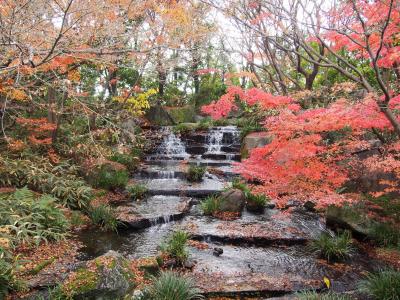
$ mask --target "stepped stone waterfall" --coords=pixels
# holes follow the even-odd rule
[[[173,230],[186,230],[193,239],[205,244],[203,248],[189,247],[190,259],[195,262],[191,272],[201,290],[207,295],[228,296],[249,296],[260,295],[268,297],[290,294],[303,289],[320,289],[324,286],[323,277],[329,278],[333,289],[343,291],[354,289],[353,283],[362,277],[363,273],[369,270],[371,262],[358,252],[353,255],[351,268],[337,268],[318,259],[316,255],[310,252],[306,244],[327,229],[324,221],[318,214],[308,211],[303,207],[294,207],[290,214],[276,208],[271,204],[261,213],[255,214],[245,210],[239,219],[227,221],[203,215],[200,206],[201,199],[214,194],[218,194],[231,186],[232,178],[237,176],[232,165],[236,161],[240,161],[240,132],[235,126],[213,127],[207,131],[197,131],[182,135],[174,134],[170,127],[161,128],[159,132],[162,137],[153,150],[147,153],[147,157],[132,179],[137,184],[146,185],[148,192],[145,199],[124,204],[117,207],[119,219],[127,227],[118,234],[91,231],[80,237],[85,246],[82,250],[86,258],[93,258],[111,250],[116,250],[130,258],[140,258],[157,255],[158,247]],[[209,171],[205,175],[202,182],[192,183],[186,180],[187,167],[192,164],[207,166]],[[223,254],[215,257],[213,248],[222,249]]]

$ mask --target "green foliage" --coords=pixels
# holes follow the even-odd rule
[[[43,193],[50,194],[60,200],[62,204],[71,208],[81,208],[87,206],[92,198],[92,190],[81,178],[77,176],[77,168],[66,163],[64,163],[54,166],[50,163],[48,159],[42,158],[36,156],[19,159],[12,159],[0,156],[0,185],[5,186],[22,187],[27,186],[36,191]]]
[[[203,177],[207,169],[205,166],[199,166],[191,165],[188,170],[186,176],[187,180],[190,182],[201,182],[203,179]]]
[[[354,299],[351,296],[347,295],[343,295],[332,292],[320,294],[315,291],[305,291],[307,292],[302,292],[297,294],[296,296],[297,296],[299,300],[350,300]]]
[[[246,183],[245,183],[238,178],[234,178],[232,182],[232,187],[233,189],[237,189],[241,190],[246,193],[250,192],[250,190]]]
[[[211,215],[214,213],[219,211],[220,209],[220,201],[219,197],[215,195],[210,195],[212,196],[209,196],[201,202],[201,208],[204,214],[207,215]]]
[[[34,242],[38,244],[43,241],[58,240],[64,238],[68,228],[68,223],[66,218],[60,209],[55,205],[55,199],[48,195],[44,195],[37,197],[33,192],[26,188],[15,190],[14,193],[7,195],[0,195],[0,225],[5,227],[9,233],[5,238],[10,239],[16,245],[23,243],[30,243]]]
[[[116,215],[115,211],[111,206],[103,204],[102,204],[95,207],[90,207],[88,211],[88,214],[93,223],[100,226],[105,230],[113,231],[117,231],[119,223],[116,217]]]
[[[119,153],[117,152],[115,153],[109,157],[109,160],[112,161],[119,163],[125,166],[126,166],[129,171],[133,171],[137,168],[138,160],[139,162],[138,157],[136,157],[131,154]]]
[[[369,230],[368,236],[376,242],[379,246],[390,247],[399,247],[400,249],[400,233],[399,229],[396,229],[395,226],[390,223],[380,223],[374,222],[376,223],[373,223]]]
[[[255,211],[259,212],[263,210],[264,210],[265,206],[269,200],[265,195],[261,194],[254,194],[249,191],[247,192],[245,192],[245,194],[247,202],[247,209],[251,211]]]
[[[12,264],[9,263],[4,257],[4,252],[0,257],[0,299],[5,299],[5,298],[8,294],[9,291],[12,290],[12,282],[15,280],[14,275],[14,270]]]
[[[151,286],[149,289],[150,299],[155,300],[184,300],[201,299],[205,298],[200,295],[200,291],[196,288],[194,283],[191,279],[184,277],[180,276],[176,273],[169,271],[161,272],[158,278],[154,278]]]
[[[360,290],[370,296],[377,300],[400,300],[400,272],[393,270],[385,270],[375,274],[370,273],[365,280],[361,282],[360,286]]]
[[[95,184],[97,187],[102,188],[109,190],[121,189],[125,188],[126,185],[129,179],[129,175],[127,171],[125,170],[112,169],[108,165],[104,165],[100,168],[99,172],[96,177]]]
[[[189,236],[186,232],[178,230],[178,231],[173,232],[166,241],[165,243],[160,246],[162,252],[172,258],[176,260],[177,264],[183,265],[186,261],[189,255],[187,248],[187,242],[189,238]]]
[[[134,184],[136,185],[131,185],[127,187],[127,190],[130,196],[133,200],[138,200],[143,199],[146,194],[148,190],[146,186],[139,184]]]
[[[178,107],[168,108],[168,112],[169,114],[176,124],[183,123],[188,123],[195,122],[195,117],[196,113],[194,107],[192,106],[185,106],[183,107]]]
[[[315,240],[311,244],[311,250],[317,253],[323,258],[325,258],[328,262],[339,261],[343,260],[350,256],[353,250],[352,244],[352,240],[351,235],[349,231],[345,231],[342,233],[334,236],[328,233],[321,234],[319,238]]]

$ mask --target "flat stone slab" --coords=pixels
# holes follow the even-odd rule
[[[265,213],[261,215],[253,215],[246,212],[240,219],[232,221],[224,221],[212,217],[196,216],[188,217],[182,225],[192,236],[193,239],[236,244],[241,244],[243,243],[264,246],[272,244],[282,244],[286,245],[303,244],[319,235],[325,229],[325,225],[319,216],[305,213],[293,213],[289,214],[278,210],[267,209]]]
[[[142,180],[136,181],[145,185],[148,189],[148,195],[164,195],[175,196],[198,197],[204,197],[212,194],[221,192],[225,187],[230,185],[226,183],[221,180],[216,176],[210,174],[204,178],[202,182],[196,183],[191,183],[185,180],[179,179],[164,179]]]
[[[303,290],[320,289],[324,287],[323,277],[330,279],[333,290],[342,292],[356,289],[357,282],[363,278],[363,272],[370,270],[370,261],[364,260],[357,254],[349,262],[338,264],[328,264],[323,260],[318,259],[313,255],[305,251],[303,247],[297,246],[289,247],[273,247],[263,248],[253,247],[217,246],[213,244],[208,244],[208,249],[190,248],[191,258],[197,262],[193,270],[192,276],[196,279],[196,284],[207,295],[235,295],[242,294],[246,295],[259,294],[266,296],[278,296]],[[223,249],[222,255],[218,257],[213,254],[213,247],[219,247]]]
[[[138,229],[145,228],[162,223],[166,223],[180,219],[190,210],[191,198],[172,196],[156,195],[132,204],[117,207],[117,219],[130,228]]]

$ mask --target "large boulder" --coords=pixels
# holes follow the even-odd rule
[[[68,275],[66,280],[61,287],[63,294],[73,299],[100,300],[107,300],[122,299],[133,287],[134,277],[130,268],[129,267],[129,262],[118,253],[114,251],[109,251],[106,254],[95,259],[87,262],[76,270]]]
[[[168,126],[175,125],[175,122],[168,112],[160,105],[157,105],[152,107],[146,112],[145,117],[151,124],[159,126]]]
[[[252,149],[264,146],[268,144],[272,141],[272,137],[270,133],[266,132],[254,132],[249,134],[243,139],[242,148],[242,157],[247,157]]]
[[[241,213],[244,208],[246,200],[246,198],[244,192],[238,189],[230,189],[230,190],[223,192],[220,196],[220,206],[219,208],[221,212],[232,212]]]
[[[358,212],[354,211],[353,212],[341,207],[334,206],[330,206],[326,212],[326,223],[328,227],[347,229],[351,231],[354,236],[358,237],[363,238],[367,237],[369,233],[369,229],[371,225],[367,217],[363,216]]]

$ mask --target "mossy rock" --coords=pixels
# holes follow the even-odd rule
[[[192,106],[184,106],[182,107],[171,107],[167,108],[168,113],[171,117],[174,120],[175,124],[184,123],[192,123],[196,121],[196,112],[194,107]]]
[[[70,274],[67,279],[61,287],[63,294],[67,297],[78,300],[82,299],[91,300],[103,300],[122,299],[134,286],[134,276],[129,267],[129,262],[122,257],[118,252],[110,251],[102,256],[86,263],[85,266],[78,269]]]

